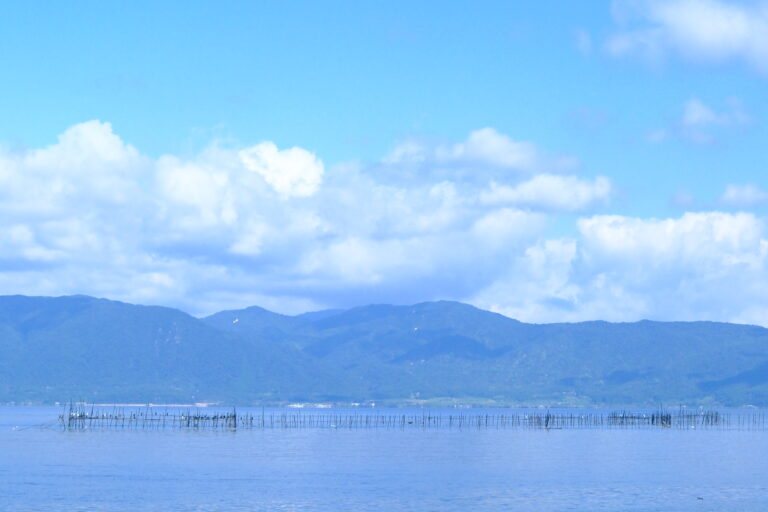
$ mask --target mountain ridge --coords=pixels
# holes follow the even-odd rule
[[[278,403],[298,401],[417,403],[470,403],[577,405],[651,405],[661,403],[743,405],[768,405],[768,330],[759,326],[706,321],[680,322],[615,322],[597,321],[566,323],[529,324],[452,300],[403,305],[379,304],[291,316],[278,314],[257,306],[197,318],[174,308],[138,305],[85,296],[40,297],[0,296],[0,401],[60,401],[74,399],[97,401],[209,401],[232,403]]]

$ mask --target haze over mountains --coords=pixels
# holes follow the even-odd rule
[[[246,404],[292,402],[408,402],[480,404],[657,405],[691,404],[768,405],[768,328],[711,322],[671,322],[528,324],[457,302],[430,302],[407,306],[376,305],[287,316],[256,307],[217,313],[201,320],[173,308],[134,305],[84,296],[52,297],[0,296],[0,402],[85,400],[99,402],[217,402]]]

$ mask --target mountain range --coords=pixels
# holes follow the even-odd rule
[[[2,296],[0,300],[0,402],[47,402],[77,400],[96,402],[207,402],[249,404],[274,404],[290,402],[374,402],[386,404],[442,404],[618,406],[623,405],[768,405],[768,329],[756,326],[711,322],[655,322],[611,323],[600,321],[574,323],[528,324],[458,302],[438,301],[405,306],[375,305],[286,316],[257,307],[220,312],[200,319],[173,308],[135,305],[85,296],[46,297]]]

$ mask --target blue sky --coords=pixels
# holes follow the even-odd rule
[[[768,272],[765,93],[768,82],[768,3],[760,1],[690,0],[607,2],[80,2],[7,5],[0,23],[0,52],[4,68],[0,97],[0,293],[57,294],[84,293],[131,301],[176,306],[196,314],[256,304],[287,313],[376,302],[406,303],[443,298],[465,301],[528,321],[703,319],[768,324]]]

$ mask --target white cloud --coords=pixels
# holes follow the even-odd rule
[[[407,303],[442,298],[465,300],[531,321],[660,318],[760,321],[760,305],[768,300],[764,220],[752,214],[688,213],[678,218],[656,220],[586,213],[609,200],[612,187],[607,177],[587,179],[551,171],[535,174],[545,158],[523,172],[507,166],[521,162],[505,135],[480,130],[458,144],[422,145],[424,157],[416,166],[418,179],[408,175],[413,162],[335,165],[326,172],[318,157],[297,147],[283,152],[270,143],[258,144],[268,155],[257,164],[243,161],[243,151],[252,156],[254,150],[213,146],[191,158],[166,155],[150,160],[115,135],[107,123],[90,122],[68,129],[54,146],[0,154],[0,293],[52,294],[85,293],[130,301],[171,305],[196,313],[257,304],[287,312],[377,302]],[[547,232],[569,227],[554,215],[561,212],[583,212],[569,237],[549,238]],[[764,192],[733,185],[723,197],[732,202],[754,202]],[[707,115],[696,118],[696,124],[715,122]],[[406,178],[396,179],[401,167]]]
[[[765,190],[755,185],[749,184],[728,184],[721,198],[721,202],[730,206],[741,207],[751,207],[768,203],[768,191]]]
[[[568,176],[545,174],[540,174],[528,180],[512,186],[491,183],[491,187],[480,195],[480,199],[483,203],[492,204],[511,204],[536,208],[541,208],[552,211],[579,211],[607,201],[610,196],[612,189],[610,181],[605,177],[599,176],[592,182],[581,180],[574,176]]]
[[[753,215],[745,213],[729,214],[718,212],[686,213],[678,219],[651,220],[605,215],[579,219],[578,226],[582,241],[591,262],[600,263],[615,261],[635,264],[646,269],[665,265],[682,266],[707,262],[718,265],[728,265],[749,263],[754,253],[753,249],[759,248],[762,240],[763,223]]]
[[[158,199],[166,210],[173,208],[171,221],[180,226],[193,229],[222,224],[231,225],[237,221],[238,215],[234,202],[230,170],[225,167],[198,162],[185,162],[173,156],[166,155],[159,159],[156,166],[156,182]]]
[[[284,198],[295,197],[307,197],[316,193],[322,181],[324,170],[324,166],[321,160],[307,150],[296,147],[279,151],[273,142],[264,142],[240,151],[239,155],[246,168],[261,175],[267,183]]]
[[[469,204],[486,208],[492,206],[492,202],[480,201],[479,195],[488,196],[488,189],[493,183],[501,187],[513,187],[524,181],[542,175],[571,174],[577,172],[580,165],[577,159],[568,155],[554,155],[543,152],[532,142],[517,140],[492,128],[485,128],[471,132],[463,141],[454,142],[408,139],[398,144],[381,162],[358,169],[356,180],[363,176],[373,178],[375,186],[387,186],[406,191],[416,190],[424,191],[436,185],[453,187],[459,194],[453,194],[453,207],[464,208]],[[562,206],[550,204],[546,201],[536,201],[536,209],[551,211],[559,210]],[[442,208],[442,218],[446,218],[447,210]],[[348,169],[345,177],[350,177]]]
[[[269,225],[262,221],[255,220],[251,220],[243,226],[239,230],[234,241],[230,247],[231,253],[249,256],[256,256],[262,253],[268,236],[272,233]]]
[[[732,60],[741,60],[764,72],[768,72],[768,6],[763,2],[730,2],[715,0],[650,0],[630,1],[614,1],[614,17],[623,26],[606,43],[607,50],[614,55],[639,54],[651,59],[658,59],[669,53],[675,53],[685,58],[696,61],[721,62]]]
[[[530,169],[536,164],[538,156],[536,148],[532,143],[516,141],[509,137],[496,131],[492,128],[484,128],[471,133],[465,142],[436,148],[436,158],[441,161],[460,161],[479,162],[501,167],[515,169]]]
[[[306,252],[296,268],[307,288],[319,287],[315,292],[321,295],[331,293],[337,297],[363,293],[369,302],[381,301],[410,302],[441,297],[463,298],[480,283],[485,283],[506,266],[511,255],[521,251],[542,234],[546,220],[544,215],[510,209],[502,209],[489,212],[476,220],[466,228],[425,234],[379,238],[356,236],[341,237],[327,244],[317,245],[315,249]]]
[[[612,216],[598,216],[580,220],[579,225],[581,244],[577,279],[586,293],[583,301],[602,305],[614,300],[634,304],[632,310],[624,312],[625,319],[641,317],[690,320],[699,319],[736,320],[750,304],[763,302],[768,296],[762,287],[766,284],[766,257],[768,253],[764,222],[750,213],[729,214],[718,212],[688,213],[673,219],[641,219]]]
[[[513,258],[508,269],[496,277],[492,283],[468,299],[481,307],[504,314],[513,318],[536,322],[566,321],[578,318],[577,303],[580,297],[580,288],[572,282],[573,266],[577,256],[577,244],[575,240],[557,239],[543,241],[528,248],[524,253]]]
[[[147,171],[149,163],[136,149],[125,143],[113,133],[111,125],[97,121],[91,121],[73,126],[60,135],[56,144],[26,152],[0,152],[0,212],[18,212],[25,211],[54,216],[61,213],[61,209],[76,201],[82,209],[97,204],[109,204],[113,205],[126,204],[134,199],[138,193],[138,183]]]
[[[30,226],[22,224],[4,226],[4,229],[0,233],[0,259],[7,261],[23,262],[30,264],[41,262],[53,261],[61,256],[60,252],[52,248],[47,247],[39,243],[36,235]]]
[[[0,240],[0,293],[83,293],[178,306],[194,312],[247,305],[250,299],[296,312],[298,307],[353,305],[376,300],[388,302],[464,296],[480,282],[488,282],[513,253],[522,251],[547,228],[547,212],[533,213],[478,202],[477,197],[495,171],[504,184],[503,169],[528,162],[528,143],[518,143],[490,129],[471,133],[464,142],[429,147],[423,163],[424,176],[415,181],[382,178],[378,165],[391,169],[411,165],[391,162],[367,166],[344,164],[327,171],[320,158],[301,148],[280,150],[270,141],[242,149],[212,146],[190,159],[167,154],[150,160],[113,133],[109,124],[92,121],[67,129],[54,146],[26,151],[0,151],[0,211],[3,215]],[[520,179],[515,172],[508,180]]]
[[[514,243],[520,240],[533,239],[544,230],[546,219],[544,215],[508,208],[492,211],[475,221],[472,227],[472,232],[481,243],[496,246],[507,246],[510,241]]]
[[[79,173],[92,172],[103,173],[120,169],[132,170],[139,162],[140,158],[137,150],[131,146],[124,143],[118,136],[113,133],[111,124],[97,121],[89,121],[72,126],[60,135],[56,144],[43,149],[35,150],[26,155],[25,164],[33,169],[42,169],[47,171],[56,170],[60,172],[75,172]]]
[[[471,132],[465,141],[455,143],[432,145],[414,140],[407,140],[400,143],[382,160],[386,164],[416,164],[429,163],[436,164],[485,166],[522,171],[529,171],[542,165],[542,158],[535,144],[525,141],[518,141],[493,129],[488,127]]]
[[[508,272],[499,275],[496,281],[472,297],[475,304],[530,321],[574,321],[592,319],[630,321],[646,318],[665,320],[701,320],[746,321],[768,325],[768,317],[759,317],[754,306],[768,300],[768,244],[763,221],[751,214],[704,213],[685,213],[680,218],[648,219],[603,215],[579,219],[577,238],[542,241],[515,259]]]

